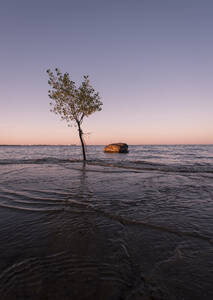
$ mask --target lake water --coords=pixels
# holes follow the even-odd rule
[[[108,154],[103,152],[103,146],[87,146],[88,163],[84,165],[81,160],[81,148],[77,146],[0,146],[0,299],[8,300],[19,299],[53,299],[130,300],[136,299],[200,300],[213,299],[213,145],[158,145],[150,146],[129,146],[129,154]]]

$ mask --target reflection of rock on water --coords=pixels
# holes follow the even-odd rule
[[[104,152],[115,153],[128,153],[128,145],[124,143],[115,143],[107,145],[104,149]]]

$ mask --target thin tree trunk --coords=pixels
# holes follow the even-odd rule
[[[80,126],[80,124],[78,121],[77,125],[78,123],[78,127],[79,135],[80,139],[82,148],[83,160],[86,161],[86,155],[84,142],[82,137],[83,133],[83,132]]]

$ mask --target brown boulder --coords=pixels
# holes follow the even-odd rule
[[[107,145],[104,149],[104,152],[113,153],[128,153],[128,145],[124,143],[115,143]]]

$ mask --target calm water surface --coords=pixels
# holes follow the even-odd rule
[[[77,146],[0,146],[0,300],[19,299],[101,299],[105,300],[118,299],[176,299],[180,300],[213,299],[213,145],[198,145],[164,146],[129,146],[129,154],[105,154],[102,146],[87,146],[88,162],[85,166],[81,161],[81,149]]]

